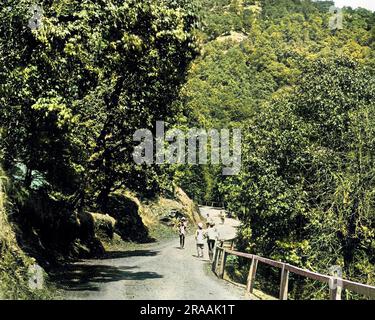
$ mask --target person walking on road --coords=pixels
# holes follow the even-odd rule
[[[209,256],[210,261],[212,261],[214,252],[215,244],[216,242],[219,238],[219,234],[215,226],[215,222],[211,222],[209,227],[206,232],[207,236],[207,240]]]
[[[206,224],[207,230],[209,228],[212,223],[214,223],[212,218],[208,216],[207,219]]]
[[[225,211],[223,210],[220,211],[221,224],[224,224],[225,222]]]
[[[180,248],[183,249],[184,249],[185,243],[186,234],[187,230],[187,223],[186,218],[183,217],[180,222],[178,226],[178,230],[180,239]]]
[[[204,254],[203,255],[204,244],[205,232],[203,229],[203,225],[202,223],[198,223],[198,228],[196,231],[195,236],[197,248],[197,254],[198,258],[203,258]]]

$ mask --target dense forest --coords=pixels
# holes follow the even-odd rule
[[[344,8],[343,13],[343,27],[335,29],[330,27],[332,1],[234,1],[202,1],[202,27],[199,38],[203,47],[201,56],[195,60],[190,70],[188,81],[183,88],[181,98],[192,123],[217,128],[228,127],[241,127],[244,135],[242,169],[238,176],[222,177],[216,167],[193,169],[182,186],[201,201],[225,202],[231,212],[236,213],[243,223],[239,236],[241,250],[269,257],[320,272],[328,272],[330,266],[337,265],[343,268],[344,277],[370,284],[375,284],[375,215],[374,110],[375,94],[374,61],[375,14],[364,9]],[[292,279],[292,298],[324,298],[320,285],[299,279]],[[276,284],[279,274],[266,271],[261,285],[272,292],[268,285],[271,278]],[[243,267],[239,260],[237,268]]]
[[[5,279],[17,262],[26,265],[29,258],[17,254],[19,247],[48,267],[50,263],[83,255],[99,255],[104,249],[93,233],[87,212],[115,213],[131,201],[123,194],[130,191],[143,200],[173,193],[174,186],[179,186],[198,203],[209,201],[222,203],[243,222],[238,235],[238,249],[325,273],[334,265],[342,266],[344,278],[375,285],[375,13],[362,9],[344,8],[342,26],[331,25],[333,1],[287,0],[135,0],[119,1],[42,0],[43,17],[35,28],[30,28],[32,0],[2,0],[0,11],[0,158],[2,171],[0,221],[4,225],[10,221],[17,233],[17,250],[10,249],[15,236],[0,232],[0,252],[6,261],[0,265],[0,277]],[[197,127],[209,129],[241,128],[243,137],[241,174],[227,177],[221,175],[221,165],[190,166],[186,165],[138,166],[132,159],[134,132],[141,127],[155,131],[155,122],[161,119],[178,129]],[[320,284],[300,279],[292,279],[290,297],[297,299],[326,298]],[[267,279],[279,277],[275,271],[261,271],[260,284],[264,290],[274,292]],[[8,279],[0,289],[5,291],[15,285]],[[244,265],[239,261],[233,261],[240,276]],[[9,297],[20,297],[19,292],[12,292]],[[347,293],[346,299],[361,298]],[[148,238],[146,229],[138,237]]]

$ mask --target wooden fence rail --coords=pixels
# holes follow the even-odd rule
[[[212,262],[212,271],[216,273],[218,277],[224,279],[226,262],[229,255],[232,255],[245,258],[251,260],[251,263],[248,275],[246,289],[247,293],[253,293],[255,279],[257,271],[258,263],[262,263],[274,267],[281,269],[281,273],[279,297],[280,300],[288,300],[288,285],[290,272],[310,279],[317,280],[321,282],[329,284],[331,300],[341,300],[341,294],[344,289],[349,290],[370,298],[375,300],[375,287],[347,280],[332,276],[322,274],[299,268],[289,264],[261,257],[256,255],[234,251],[234,240],[232,240],[230,244],[222,242],[220,246],[216,247],[214,258]]]
[[[203,202],[203,205],[216,208],[219,209],[225,209],[226,207],[226,206],[225,202],[220,202],[207,201]]]

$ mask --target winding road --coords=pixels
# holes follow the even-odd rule
[[[105,258],[98,260],[85,260],[67,266],[58,276],[58,286],[63,288],[64,295],[67,299],[112,300],[129,300],[133,299],[142,300],[152,299],[157,300],[231,300],[246,299],[244,289],[227,282],[220,280],[211,272],[208,258],[207,247],[205,245],[205,258],[201,259],[196,257],[196,247],[193,235],[189,235],[186,240],[185,249],[181,250],[178,246],[179,242],[176,235],[176,240],[152,245],[146,249],[122,252],[111,252]],[[207,217],[207,213],[216,222],[221,239],[230,239],[235,236],[236,228],[239,224],[236,220],[226,218],[225,225],[220,225],[219,210],[211,207],[200,207],[202,216]],[[190,225],[190,234],[194,233],[196,227]]]

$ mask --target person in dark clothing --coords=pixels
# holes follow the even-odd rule
[[[180,248],[184,250],[185,242],[187,227],[187,223],[186,218],[182,218],[179,224],[178,229],[180,240]]]

